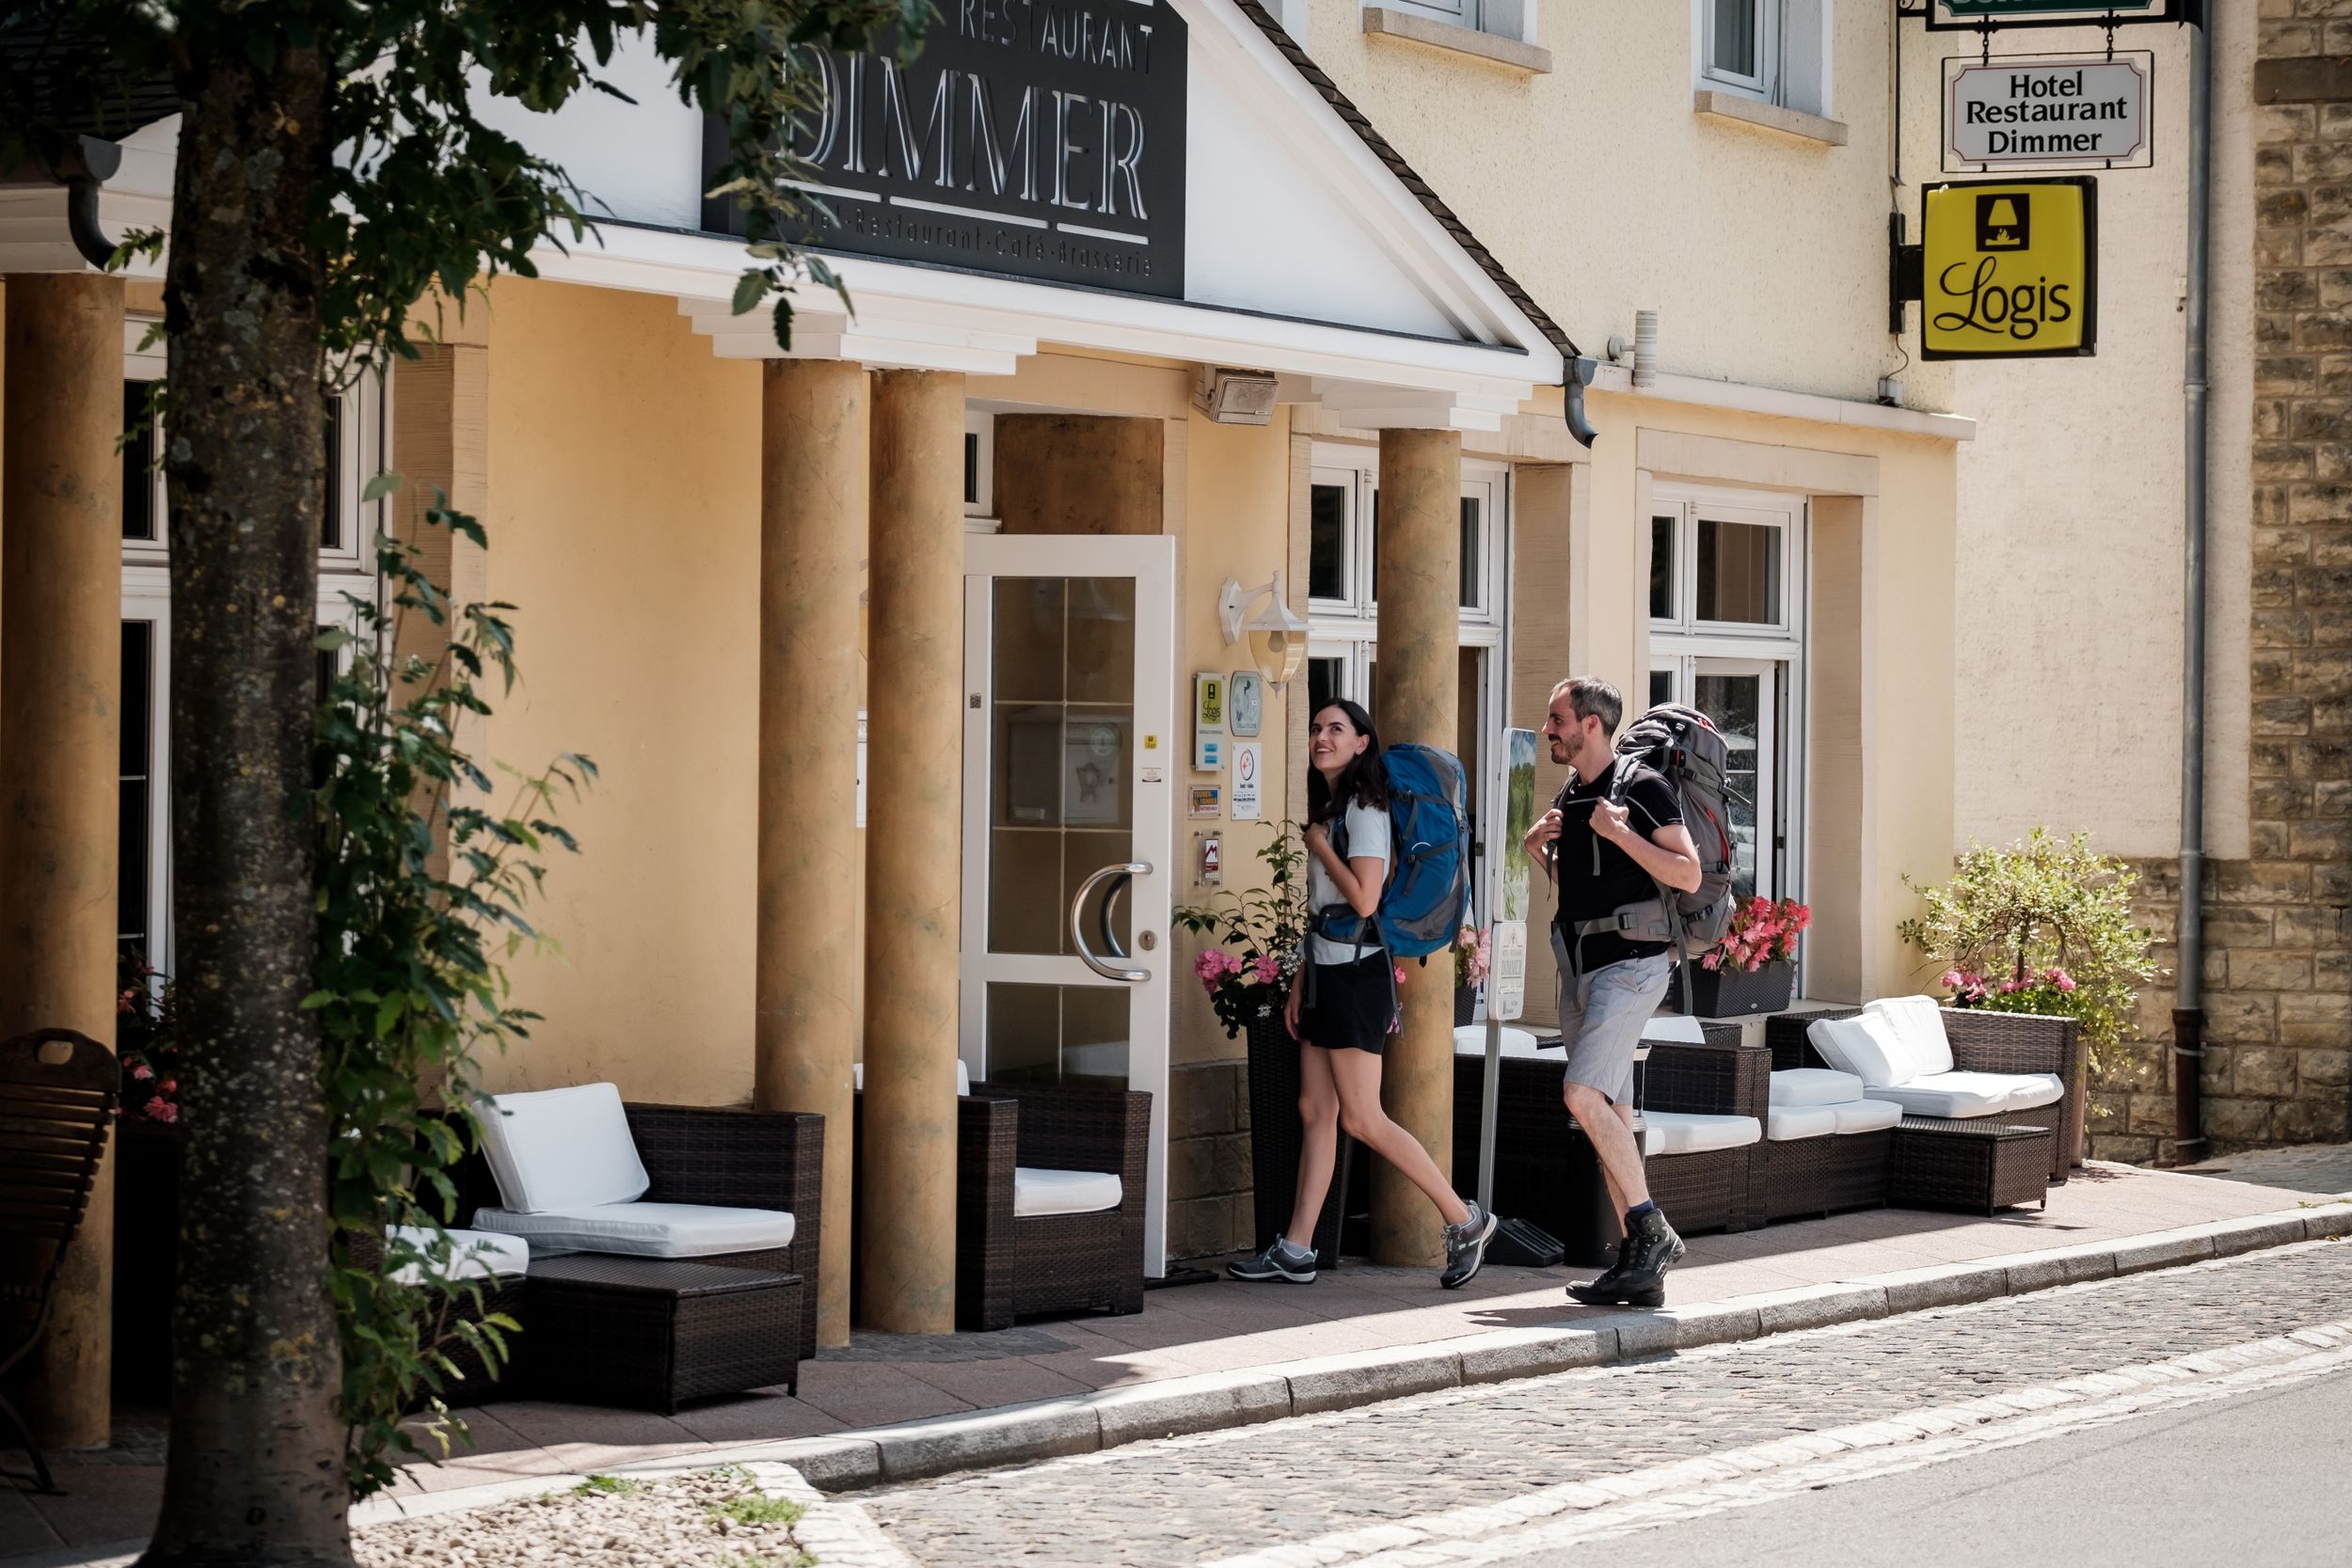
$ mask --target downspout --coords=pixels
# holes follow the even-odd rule
[[[2201,1106],[2204,1012],[2202,993],[2202,912],[2206,654],[2207,364],[2210,173],[2210,30],[2219,7],[2208,7],[2201,25],[2189,26],[2188,169],[2185,379],[2185,574],[2181,821],[2176,1004],[2172,1013],[2175,1129],[2170,1163],[2188,1164],[2203,1156],[2205,1144]]]
[[[109,267],[117,246],[103,235],[99,219],[101,185],[119,169],[122,155],[119,145],[95,137],[78,135],[63,141],[50,160],[52,176],[66,186],[69,234],[81,257],[90,265],[103,271]]]

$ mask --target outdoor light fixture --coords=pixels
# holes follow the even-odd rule
[[[1220,626],[1228,646],[1248,637],[1254,663],[1268,683],[1279,688],[1296,677],[1305,663],[1309,625],[1286,605],[1283,572],[1278,570],[1270,582],[1247,589],[1230,576],[1222,584],[1218,603]],[[1248,607],[1263,596],[1267,603],[1255,616],[1248,615]]]
[[[1277,379],[1266,372],[1203,366],[1197,374],[1194,394],[1194,404],[1217,423],[1263,426],[1269,424],[1277,395]]]

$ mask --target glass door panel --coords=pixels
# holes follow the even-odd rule
[[[966,538],[966,673],[961,1053],[975,1079],[1004,1085],[1057,1084],[1140,1089],[1153,1096],[1146,1264],[1157,1274],[1162,1259],[1168,999],[1166,945],[1172,871],[1171,778],[1184,764],[1174,724],[1173,543],[1162,538],[972,535]]]
[[[1773,729],[1773,668],[1764,661],[1695,659],[1694,705],[1713,721],[1728,744],[1724,799],[1734,844],[1734,889],[1740,897],[1772,894],[1770,848],[1773,819],[1771,784],[1777,765]]]

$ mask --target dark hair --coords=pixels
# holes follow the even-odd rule
[[[1380,740],[1368,711],[1351,700],[1335,698],[1319,705],[1311,716],[1311,723],[1324,712],[1337,707],[1359,733],[1370,738],[1366,749],[1343,768],[1335,789],[1311,764],[1308,778],[1309,821],[1315,824],[1339,818],[1351,804],[1385,810],[1389,802]]]
[[[1579,720],[1597,718],[1602,724],[1605,738],[1613,737],[1623,715],[1624,705],[1623,693],[1613,685],[1597,677],[1579,676],[1563,681],[1554,692],[1565,691],[1570,695],[1573,711]]]

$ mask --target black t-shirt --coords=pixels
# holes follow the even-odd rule
[[[1556,924],[1571,954],[1578,954],[1575,923],[1609,916],[1620,907],[1659,897],[1658,884],[1623,848],[1592,833],[1592,804],[1613,794],[1629,812],[1630,829],[1645,838],[1683,820],[1676,793],[1653,768],[1619,760],[1589,785],[1579,782],[1563,790],[1555,801],[1563,816],[1562,832],[1555,842]],[[1629,940],[1611,932],[1584,937],[1578,966],[1586,973],[1609,964],[1667,952],[1666,942]],[[1622,792],[1613,790],[1618,769],[1632,768]]]

